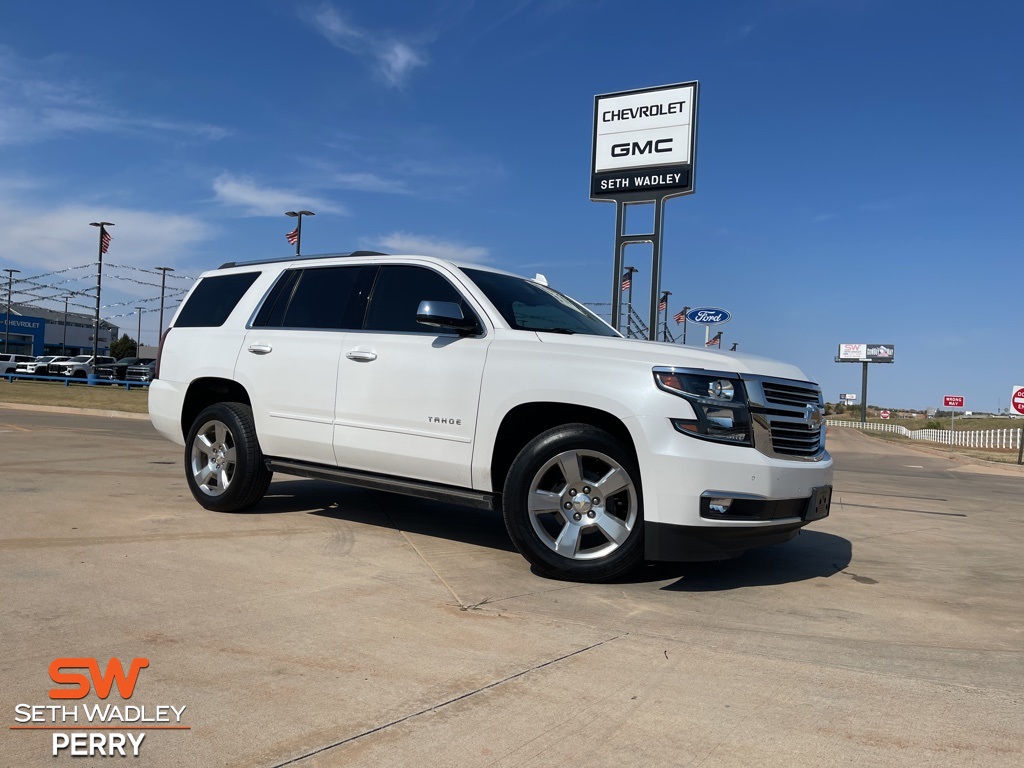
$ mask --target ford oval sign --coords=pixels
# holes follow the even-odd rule
[[[711,307],[704,307],[690,310],[685,316],[688,322],[696,324],[709,326],[726,323],[731,319],[731,313],[724,309]]]

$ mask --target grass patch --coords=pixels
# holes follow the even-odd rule
[[[1017,464],[1018,449],[989,449],[954,446],[923,440],[916,440],[891,432],[879,432],[864,430],[861,433],[870,437],[923,449],[932,452],[943,453],[960,457],[966,457],[1001,463]]]
[[[15,380],[11,382],[5,379],[0,379],[0,402],[120,411],[136,413],[148,413],[148,388],[134,388],[127,390],[122,386],[101,385],[91,386],[80,384],[65,386],[63,381],[55,382]]]

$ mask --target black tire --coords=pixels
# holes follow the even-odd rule
[[[266,468],[263,455],[259,445],[251,409],[244,404],[227,402],[213,405],[202,411],[195,419],[187,435],[184,459],[186,480],[195,499],[206,509],[225,512],[241,511],[255,504],[264,497],[272,477],[272,472]]]
[[[632,452],[607,432],[587,424],[574,423],[560,426],[542,433],[525,446],[513,462],[505,482],[503,497],[504,518],[510,537],[521,554],[543,575],[562,580],[585,582],[607,581],[622,576],[642,562],[644,553],[642,499],[639,469]],[[602,498],[604,489],[611,494]]]

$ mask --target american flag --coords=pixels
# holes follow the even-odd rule
[[[706,342],[706,347],[720,347],[723,332],[718,332],[715,337]]]
[[[292,245],[294,245],[298,242],[299,232],[298,228],[286,233],[286,238],[288,242]]]
[[[621,287],[621,291],[625,292],[629,290],[631,286],[631,273],[627,272],[622,278]]]
[[[674,319],[677,324],[684,322],[686,317],[685,310],[681,310],[674,315]]]
[[[667,297],[662,297],[659,303],[658,308],[659,313],[667,310]]]
[[[110,233],[106,229],[101,227],[101,234],[100,238],[101,246],[101,253],[106,254],[109,248],[112,237]]]

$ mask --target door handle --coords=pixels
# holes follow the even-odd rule
[[[268,344],[253,344],[248,347],[248,351],[254,354],[261,355],[269,354],[272,350],[272,346]]]
[[[353,350],[346,353],[346,357],[351,360],[362,362],[369,362],[373,361],[377,358],[377,354],[371,351],[359,350]]]

